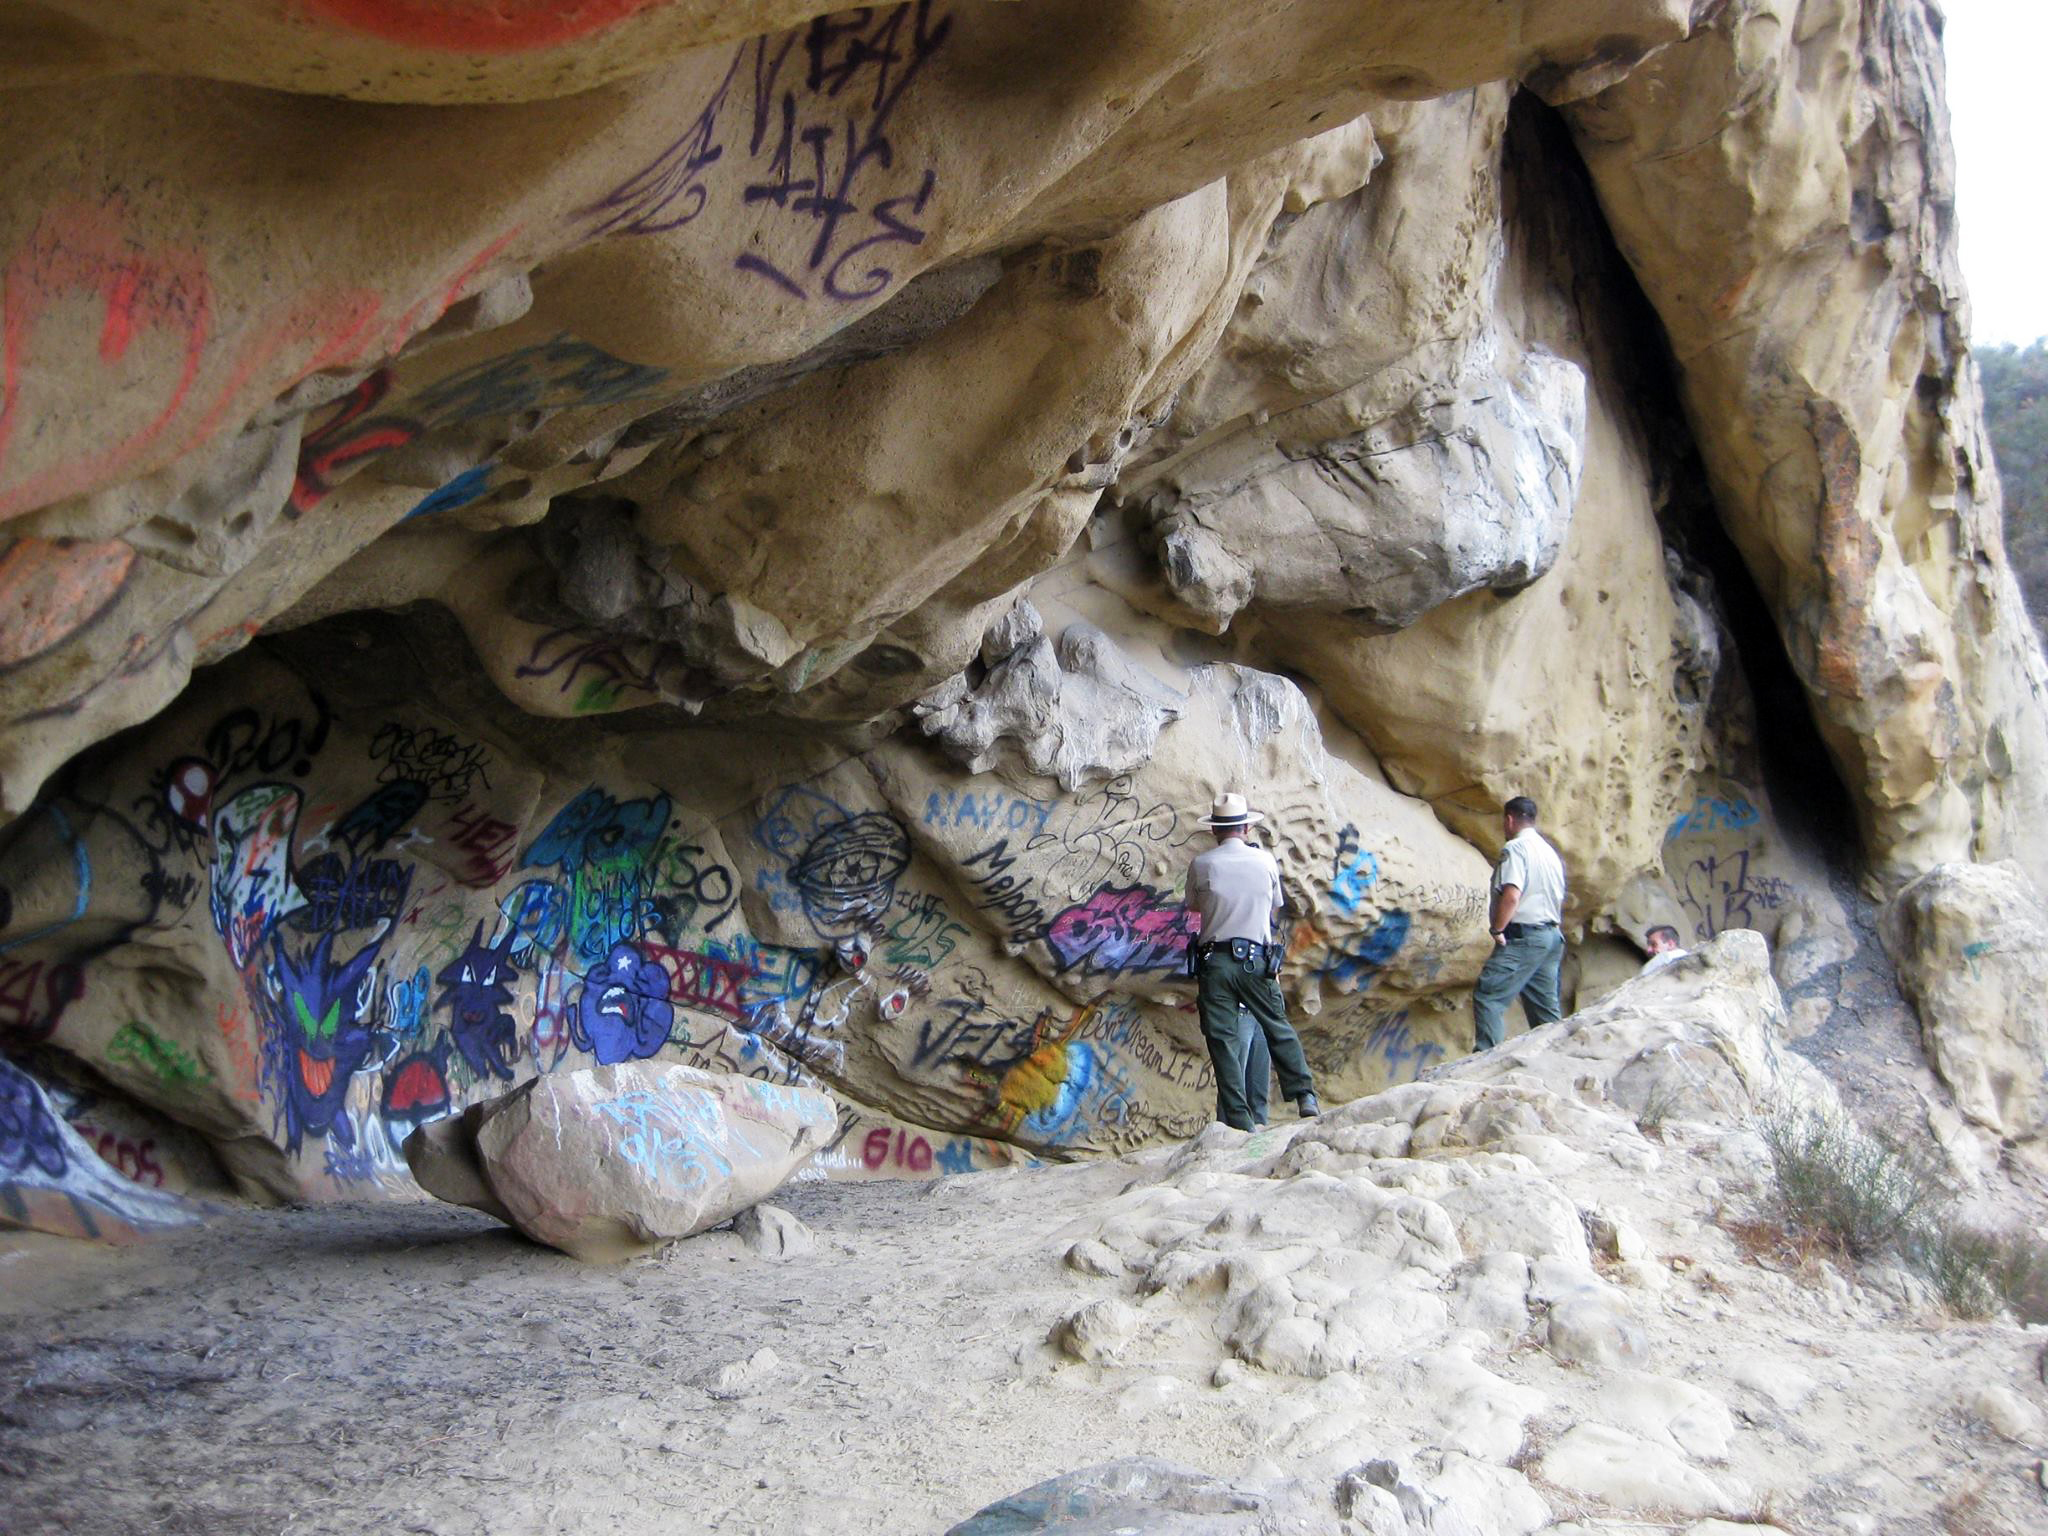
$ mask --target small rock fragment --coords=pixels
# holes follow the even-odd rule
[[[1607,1259],[1619,1261],[1635,1260],[1646,1256],[1648,1250],[1640,1235],[1625,1223],[1603,1212],[1586,1212],[1585,1225],[1588,1237],[1596,1254]]]
[[[1548,1342],[1551,1352],[1562,1360],[1584,1365],[1607,1366],[1642,1363],[1648,1356],[1648,1341],[1645,1332],[1615,1308],[1592,1296],[1572,1296],[1552,1307],[1548,1322]]]
[[[1122,1258],[1106,1244],[1096,1239],[1082,1239],[1068,1249],[1063,1260],[1068,1267],[1082,1274],[1098,1277],[1121,1277],[1127,1270]]]
[[[2048,1425],[2039,1409],[2004,1384],[1990,1384],[1978,1389],[1967,1403],[1969,1413],[2002,1437],[2015,1443],[2032,1446],[2048,1445]]]
[[[1056,1325],[1049,1340],[1065,1354],[1085,1362],[1096,1363],[1114,1360],[1136,1335],[1142,1325],[1142,1318],[1135,1308],[1120,1300],[1108,1298],[1089,1303]]]
[[[734,1230],[751,1250],[769,1257],[795,1257],[815,1252],[817,1240],[808,1227],[791,1213],[773,1205],[761,1204],[742,1212],[734,1220]]]
[[[715,1399],[722,1401],[734,1400],[762,1391],[782,1370],[782,1363],[773,1350],[764,1346],[743,1361],[730,1362],[720,1367],[705,1385],[706,1392]]]

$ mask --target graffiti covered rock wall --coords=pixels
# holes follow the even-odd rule
[[[921,1174],[1130,1146],[1206,1124],[1213,1082],[1183,970],[1195,920],[1179,905],[1187,860],[1210,841],[1196,821],[1225,784],[1257,782],[1290,892],[1290,988],[1315,1015],[1310,1038],[1345,1083],[1403,1076],[1457,1046],[1458,1019],[1389,1030],[1389,1016],[1477,970],[1484,861],[1419,807],[1327,753],[1302,694],[1278,678],[1227,665],[1198,669],[1160,753],[1143,769],[1070,790],[1030,774],[966,774],[912,735],[810,769],[793,763],[728,807],[693,769],[720,746],[702,731],[627,737],[571,780],[495,721],[458,721],[402,691],[358,689],[365,675],[406,670],[395,654],[318,670],[250,651],[148,726],[85,757],[0,847],[0,879],[14,895],[22,961],[72,978],[15,1038],[59,1048],[224,1145],[239,1176],[281,1194],[404,1186],[400,1145],[410,1130],[543,1071],[661,1058],[786,1084],[827,1084],[849,1107],[823,1161],[831,1173]],[[294,650],[294,662],[341,638],[331,625]]]
[[[1959,857],[2037,859],[2048,670],[2011,594],[1960,318],[1934,33],[1918,0],[1429,4],[1023,3],[494,5],[258,0],[226,10],[55,0],[8,26],[0,82],[0,716],[0,1027],[13,1058],[78,1069],[73,1091],[150,1110],[95,1143],[127,1181],[295,1193],[409,1187],[398,1146],[410,1128],[558,1067],[665,1059],[832,1090],[847,1108],[819,1171],[893,1177],[1114,1149],[1199,1128],[1211,1085],[1185,982],[1181,878],[1213,793],[1250,790],[1287,877],[1286,987],[1329,1093],[1373,1089],[1465,1051],[1499,801],[1533,791],[1573,874],[1566,921],[1587,973],[1627,966],[1648,922],[1768,934],[1785,981],[1837,962],[1847,930],[1800,823],[1840,802],[1877,888]],[[1763,719],[1757,702],[1783,681],[1807,718]]]

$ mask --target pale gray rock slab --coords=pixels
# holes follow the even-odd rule
[[[429,1191],[505,1218],[528,1236],[586,1261],[609,1262],[640,1254],[732,1219],[781,1187],[826,1143],[837,1123],[837,1108],[827,1094],[664,1062],[631,1062],[536,1077],[485,1105],[473,1106],[457,1121],[423,1128],[407,1140],[408,1157]]]
[[[1150,1458],[1134,1458],[1062,1474],[987,1506],[949,1529],[945,1536],[1026,1536],[1040,1532],[1057,1532],[1064,1536],[1107,1536],[1134,1530],[1177,1536],[1248,1536],[1274,1530],[1271,1503],[1264,1495],[1199,1471]]]
[[[1686,1517],[1740,1514],[1740,1492],[1692,1466],[1678,1453],[1605,1425],[1585,1423],[1573,1427],[1545,1452],[1539,1463],[1540,1476],[1547,1482],[1624,1510],[1669,1510]]]
[[[2040,1005],[2048,990],[2048,911],[2036,886],[2017,862],[1948,865],[1938,867],[1906,886],[1886,910],[1880,927],[1903,988],[1919,1014],[1928,1055],[1965,1115],[2005,1137],[2028,1140],[2048,1132],[2048,1014]]]
[[[1561,1359],[1582,1365],[1605,1366],[1642,1363],[1649,1355],[1647,1334],[1621,1311],[1595,1296],[1576,1294],[1553,1305],[1549,1316],[1546,1335],[1551,1353]]]

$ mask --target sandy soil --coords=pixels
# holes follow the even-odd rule
[[[1164,1153],[1120,1164],[980,1175],[933,1184],[799,1185],[782,1199],[817,1235],[814,1253],[770,1260],[721,1231],[621,1268],[591,1268],[528,1244],[477,1214],[439,1206],[373,1205],[242,1213],[147,1249],[107,1250],[24,1234],[0,1241],[6,1388],[0,1391],[0,1493],[9,1532],[424,1533],[939,1531],[987,1502],[1057,1472],[1122,1455],[1151,1454],[1255,1481],[1312,1469],[1336,1459],[1415,1452],[1425,1433],[1360,1415],[1358,1391],[1251,1371],[1221,1390],[1199,1305],[1174,1313],[1158,1347],[1100,1368],[1063,1360],[1043,1342],[1050,1327],[1090,1298],[1129,1294],[1124,1283],[1074,1274],[1059,1262],[1072,1239],[1163,1176]],[[1826,1273],[1789,1274],[1748,1261],[1725,1234],[1637,1177],[1635,1220],[1685,1273],[1646,1310],[1657,1370],[1727,1396],[1741,1425],[1731,1466],[1785,1531],[1997,1533],[2048,1529],[2034,1453],[1973,1424],[1964,1405],[1973,1383],[2024,1380],[2048,1332],[1954,1322],[1905,1308]],[[1571,1367],[1526,1343],[1486,1359],[1500,1379],[1543,1396],[1520,1465],[1589,1414],[1610,1374]],[[1634,1523],[1536,1482],[1557,1520],[1592,1517],[1601,1531],[1689,1530],[1691,1521]],[[1677,1190],[1706,1178],[1714,1149],[1673,1147],[1664,1168]],[[1622,1211],[1628,1181],[1606,1176],[1590,1199]]]
[[[936,1184],[795,1185],[780,1200],[816,1232],[815,1253],[771,1261],[718,1232],[618,1269],[591,1268],[525,1242],[478,1214],[438,1206],[362,1205],[244,1213],[145,1249],[105,1250],[24,1233],[0,1236],[0,1497],[11,1532],[354,1533],[935,1530],[1042,1476],[1121,1454],[1153,1453],[1227,1467],[1244,1451],[1228,1419],[1141,1423],[1118,1416],[1114,1397],[1068,1387],[1039,1344],[1072,1290],[1044,1236],[1077,1203],[1111,1193],[1130,1177],[1113,1165],[1040,1176],[1000,1173]]]

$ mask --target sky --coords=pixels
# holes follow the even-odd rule
[[[2026,343],[2048,334],[2048,169],[2048,132],[2036,93],[2042,89],[2041,60],[2048,55],[2048,0],[1941,0],[1948,20],[1945,32],[1949,96],[1957,158],[1957,194],[1961,261],[1972,307],[1972,339],[1976,344]]]

